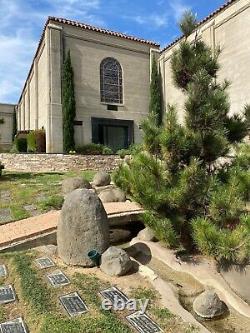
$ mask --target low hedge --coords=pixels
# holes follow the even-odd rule
[[[98,155],[113,154],[113,153],[112,149],[108,147],[101,144],[90,143],[76,148],[76,152],[79,154],[88,155]]]

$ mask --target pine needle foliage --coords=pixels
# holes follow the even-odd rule
[[[249,145],[241,144],[242,139],[247,135],[249,126],[249,113],[250,107],[246,106],[242,116],[230,116],[230,105],[227,90],[229,82],[218,83],[216,79],[219,66],[220,49],[214,51],[198,38],[198,32],[194,33],[194,41],[187,37],[194,32],[197,25],[195,17],[188,12],[181,21],[181,28],[185,36],[178,49],[173,53],[171,63],[174,83],[185,95],[184,111],[185,115],[184,123],[179,123],[176,110],[174,106],[168,104],[166,116],[163,123],[159,126],[156,113],[152,112],[142,126],[144,134],[143,141],[143,146],[140,152],[134,152],[130,161],[121,165],[114,177],[115,182],[147,210],[143,221],[154,230],[158,238],[164,241],[171,247],[185,247],[189,249],[197,249],[207,255],[212,255],[218,259],[242,263],[248,261],[250,257],[250,223],[245,204],[249,200],[250,178],[249,168],[250,162],[250,156]],[[227,158],[230,151],[231,158]]]
[[[68,51],[63,66],[62,92],[62,100],[63,122],[63,140],[64,152],[68,153],[70,151],[75,149],[74,132],[74,122],[76,114],[75,96],[74,89],[74,75],[72,66],[71,61],[70,51]]]

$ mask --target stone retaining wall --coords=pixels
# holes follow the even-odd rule
[[[77,170],[100,170],[111,171],[115,169],[122,161],[120,157],[116,155],[74,155],[52,154],[18,154],[0,153],[0,160],[5,167],[5,170],[10,171],[42,172],[64,171]]]

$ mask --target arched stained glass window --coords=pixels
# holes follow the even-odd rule
[[[101,63],[100,68],[100,86],[101,98],[101,102],[109,103],[122,104],[123,102],[123,86],[122,69],[120,63],[114,58],[109,57],[104,59]]]

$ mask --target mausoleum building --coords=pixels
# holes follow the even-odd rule
[[[18,104],[17,113],[18,132],[44,128],[46,132],[46,152],[51,153],[63,153],[62,106],[62,66],[66,53],[70,50],[74,74],[75,95],[76,99],[75,138],[76,145],[79,146],[93,142],[105,144],[115,150],[126,147],[133,143],[139,143],[141,139],[140,123],[148,115],[151,62],[154,54],[157,58],[162,77],[164,106],[169,103],[177,105],[180,121],[184,120],[183,108],[184,96],[173,84],[170,64],[171,54],[179,46],[180,38],[162,50],[157,43],[84,24],[79,22],[53,17],[49,17],[45,25],[42,36]],[[214,51],[218,45],[223,50],[220,59],[221,67],[218,80],[228,79],[231,83],[229,90],[232,114],[241,112],[245,104],[250,102],[250,0],[231,0],[199,23],[198,32],[198,37],[204,39]]]

